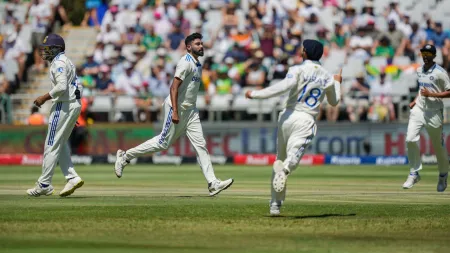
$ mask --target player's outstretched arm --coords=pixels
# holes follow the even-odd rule
[[[442,92],[430,92],[428,89],[424,88],[420,90],[420,92],[422,96],[427,97],[444,98],[449,98],[450,96],[450,90],[449,90]]]
[[[289,73],[288,73],[285,79],[284,79],[278,83],[261,90],[247,91],[246,93],[246,97],[250,99],[263,99],[277,96],[282,94],[286,92],[292,88],[298,83],[298,79],[297,75]]]
[[[170,97],[172,105],[172,121],[174,124],[178,124],[179,123],[178,108],[178,91],[183,81],[180,78],[176,77],[175,77],[172,84],[170,88]]]
[[[341,91],[342,73],[342,68],[339,73],[340,74],[334,75],[332,82],[332,84],[327,87],[325,91],[326,93],[327,99],[329,104],[333,106],[337,106],[340,101],[341,95]]]

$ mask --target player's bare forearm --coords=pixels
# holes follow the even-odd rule
[[[172,107],[173,112],[172,113],[172,122],[176,124],[178,124],[179,120],[178,113],[178,103],[177,105],[178,97],[178,92],[179,88],[182,83],[182,80],[176,77],[175,77],[171,86],[170,91],[170,96]]]
[[[432,93],[427,96],[429,97],[444,98],[449,98],[450,96],[450,91],[446,91],[444,92],[436,93]]]
[[[425,97],[443,98],[449,98],[450,96],[450,91],[438,92],[431,92],[427,89],[422,89],[421,91],[421,95],[423,95]]]
[[[34,102],[34,104],[38,107],[39,107],[45,103],[47,101],[51,99],[52,99],[52,98],[49,93],[47,93],[42,96],[38,97]]]

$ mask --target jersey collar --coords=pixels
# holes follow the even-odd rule
[[[53,59],[51,63],[52,65],[53,63],[60,55],[64,54],[64,52],[63,52],[61,52],[57,54]]]
[[[424,64],[422,67],[422,72],[427,74],[430,73],[432,73],[434,69],[435,69],[437,64],[435,63],[426,73],[424,69]]]
[[[194,61],[194,63],[195,63],[197,67],[201,67],[202,66],[198,60],[195,59],[197,58],[194,58],[190,53],[186,53],[191,56]]]
[[[305,63],[311,63],[320,65],[322,64],[318,61],[315,61],[307,59],[307,60],[302,61]]]

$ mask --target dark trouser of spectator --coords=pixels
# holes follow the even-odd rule
[[[87,145],[88,131],[86,127],[75,127],[73,130],[69,139],[71,148],[72,154],[86,154],[87,152]]]
[[[4,94],[0,94],[0,124],[12,124],[12,104],[9,95],[2,93]]]

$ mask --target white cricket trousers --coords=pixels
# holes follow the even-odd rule
[[[78,176],[74,169],[71,159],[71,154],[68,142],[68,140],[79,116],[81,111],[81,104],[79,100],[75,100],[71,102],[61,102],[53,103],[50,113],[48,131],[45,143],[43,162],[42,169],[42,174],[38,181],[43,184],[51,184],[55,168],[58,162],[61,168],[62,173],[67,180]]]
[[[410,168],[410,172],[416,172],[422,169],[421,155],[419,147],[420,133],[423,127],[425,127],[431,140],[432,145],[437,159],[439,173],[447,173],[449,170],[449,165],[447,152],[444,143],[442,128],[443,126],[443,110],[423,110],[416,105],[410,112],[409,122],[408,124],[406,141],[408,152],[408,157]]]
[[[277,160],[283,161],[284,167],[292,173],[297,167],[308,146],[316,134],[317,129],[314,117],[306,113],[288,109],[286,109],[280,113],[278,124],[277,149]],[[270,204],[281,206],[286,194],[287,184],[282,192],[278,193],[274,190],[271,183],[271,192],[272,198]],[[274,173],[272,173],[272,178],[271,182],[273,181]]]
[[[145,154],[159,152],[167,149],[181,136],[185,133],[193,146],[197,156],[197,160],[202,170],[206,180],[209,184],[216,180],[209,153],[206,147],[206,142],[204,138],[198,110],[195,108],[179,111],[179,123],[175,125],[172,121],[172,117],[173,109],[168,103],[164,103],[163,108],[164,120],[162,132],[157,136],[133,148],[126,151],[125,158],[128,161]]]

